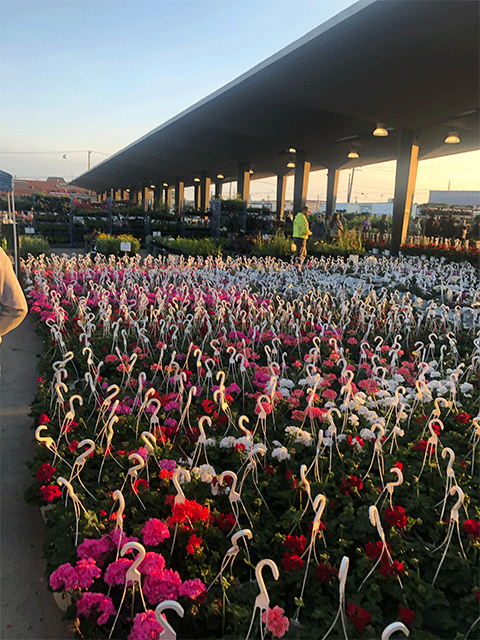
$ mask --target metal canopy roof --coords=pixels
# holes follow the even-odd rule
[[[361,0],[270,58],[75,179],[71,184],[97,191],[173,183],[176,176],[183,177],[187,186],[205,170],[213,179],[219,172],[224,175],[224,182],[237,179],[238,162],[249,163],[254,172],[252,179],[279,174],[288,175],[289,147],[304,151],[313,171],[328,168],[347,168],[396,159],[400,129],[417,131],[420,159],[431,158],[480,148],[478,115],[479,81],[479,1],[395,0]],[[378,121],[390,129],[387,137],[377,138],[371,134]],[[452,145],[443,142],[451,127],[457,130],[461,143]],[[351,160],[346,157],[353,144],[358,151],[360,158]]]

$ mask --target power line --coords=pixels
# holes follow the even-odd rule
[[[76,153],[94,153],[107,156],[111,155],[111,154],[103,152],[92,150],[77,150],[71,151],[65,151],[0,151],[1,154],[31,154],[35,155],[42,154],[64,154],[71,153],[69,154]]]

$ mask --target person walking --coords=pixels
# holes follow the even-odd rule
[[[307,215],[309,211],[308,207],[304,206],[295,216],[293,228],[293,240],[296,247],[295,258],[299,259],[302,263],[307,253],[307,240],[311,233],[308,222]]]
[[[311,236],[312,240],[323,240],[325,236],[326,230],[323,214],[318,214],[317,218],[312,225],[312,232]]]
[[[12,264],[10,259],[3,249],[0,248],[0,343],[3,335],[16,328],[24,319],[28,311],[27,303],[21,287],[13,269]]]
[[[344,227],[340,219],[339,213],[335,212],[332,217],[330,228],[330,237],[333,242],[337,242],[344,228]]]

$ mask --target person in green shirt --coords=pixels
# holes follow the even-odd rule
[[[295,257],[303,261],[307,253],[307,240],[311,233],[306,215],[309,213],[308,207],[304,206],[296,215],[293,226],[293,238],[296,248]]]

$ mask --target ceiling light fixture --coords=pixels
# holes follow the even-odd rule
[[[221,173],[220,173],[216,175],[217,179],[224,179],[224,175]]]
[[[294,162],[290,162],[285,165],[289,168],[295,168],[295,164]]]
[[[150,187],[151,189],[155,189],[156,188],[154,184],[151,184]]]
[[[451,129],[449,135],[445,138],[444,142],[448,144],[455,144],[460,143],[460,140],[458,136],[457,131]]]
[[[200,178],[196,177],[192,180],[194,180],[194,182],[200,182]]]
[[[359,158],[359,155],[356,149],[352,148],[351,148],[349,153],[348,154],[348,158]]]
[[[254,172],[254,170],[250,169],[249,172],[251,174],[255,173]]]
[[[169,187],[169,184],[165,182],[163,183],[163,187]]]
[[[373,131],[373,135],[377,137],[383,137],[388,136],[388,132],[384,125],[381,123],[377,123],[376,129]]]
[[[288,149],[288,152],[292,154],[295,154],[296,153],[296,149],[292,147]]]

